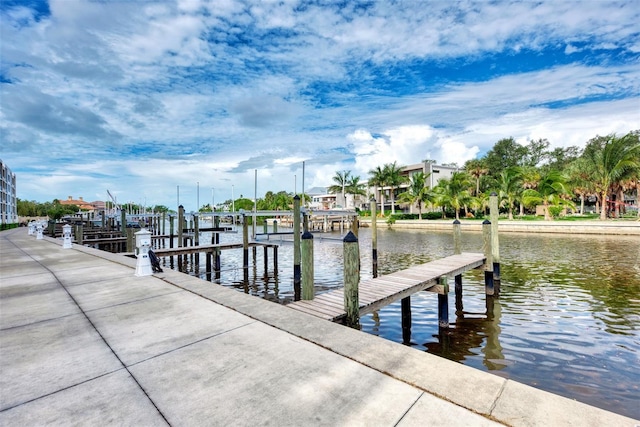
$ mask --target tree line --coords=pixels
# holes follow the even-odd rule
[[[539,205],[544,207],[545,219],[550,219],[566,209],[573,209],[583,214],[585,202],[589,197],[595,199],[596,209],[602,219],[612,216],[618,216],[625,210],[624,195],[635,192],[637,202],[640,191],[640,130],[634,130],[622,136],[615,135],[597,136],[588,141],[583,149],[574,146],[550,149],[550,142],[545,139],[535,140],[524,146],[517,143],[512,137],[499,140],[483,157],[467,161],[463,167],[449,178],[440,179],[435,187],[426,186],[429,175],[419,171],[408,176],[402,174],[402,167],[395,162],[379,166],[369,171],[369,186],[389,190],[391,214],[395,214],[396,196],[398,202],[417,205],[422,220],[422,207],[440,208],[444,212],[451,209],[459,219],[461,210],[481,212],[487,209],[490,194],[494,192],[498,195],[501,206],[512,220],[517,209],[520,216]],[[366,194],[362,183],[348,171],[340,171],[332,178],[335,183],[328,192],[358,195]],[[380,215],[384,216],[385,192],[380,191]]]

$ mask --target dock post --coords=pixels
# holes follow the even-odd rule
[[[121,209],[121,231],[123,236],[125,235],[126,231],[127,222],[126,219],[126,211],[123,209]]]
[[[455,275],[454,279],[455,285],[454,284],[455,294],[456,313],[463,311],[462,296],[462,275]],[[454,254],[462,254],[461,246],[461,225],[460,221],[456,219],[453,223],[453,232],[454,250]]]
[[[486,259],[484,268],[485,286],[485,294],[489,296],[493,296],[494,294],[493,261],[492,258],[492,250],[491,245],[492,241],[491,236],[491,222],[488,220],[484,220],[482,224],[483,236],[483,252]]]
[[[127,228],[126,233],[126,252],[133,252],[134,250],[134,236],[133,229],[131,228]]]
[[[409,296],[401,299],[401,320],[402,328],[403,344],[407,345],[410,344],[411,338],[412,315],[411,312],[411,297]]]
[[[293,245],[294,253],[294,264],[293,268],[294,272],[294,301],[300,300],[301,286],[301,268],[300,264],[301,260],[300,245],[300,198],[297,194],[294,198],[293,221],[293,235],[294,241]]]
[[[438,293],[438,323],[439,329],[444,329],[449,328],[448,302],[448,292],[449,290],[446,276],[441,276],[439,279],[439,284],[444,287],[443,294]]]
[[[183,247],[183,239],[184,217],[184,208],[181,204],[178,209],[178,218],[177,223],[178,231],[177,229],[178,239],[178,247]]]
[[[221,251],[219,248],[215,248],[213,253],[214,257],[213,261],[214,265],[214,269],[215,277],[216,279],[220,279],[221,271]]]
[[[173,216],[171,215],[169,215],[169,230],[170,228],[169,235],[169,248],[173,248],[174,246],[174,241],[173,243],[174,237],[174,227]]]
[[[243,268],[246,277],[248,275],[249,259],[249,250],[248,227],[248,223],[246,215],[243,212],[242,217],[242,222],[243,244]]]
[[[490,196],[490,205],[489,203],[490,210],[491,232],[493,266],[494,293],[497,298],[500,292],[500,285],[501,281],[500,268],[499,242],[498,225],[499,210],[498,203],[498,195],[493,191]]]
[[[218,244],[220,243],[219,232],[220,231],[215,231],[212,235],[212,244]],[[213,221],[214,227],[214,228],[219,229],[220,227],[220,218],[219,216],[215,216]]]
[[[460,221],[456,219],[453,223],[453,236],[454,250],[454,254],[461,254],[461,225]]]
[[[360,273],[359,265],[360,261],[358,241],[357,237],[350,231],[343,240],[343,248],[344,288],[344,307],[346,314],[346,325],[356,329],[360,329],[359,318],[359,287]]]
[[[183,238],[184,220],[184,208],[181,204],[178,209],[177,230],[178,241],[177,243],[179,248],[184,246]],[[178,270],[183,272],[183,260],[186,255],[178,255],[177,258]]]
[[[358,219],[357,212],[352,218],[350,230],[353,232],[356,237],[358,237]]]
[[[268,226],[266,218],[265,219],[263,223],[263,232],[264,234],[268,234]]]
[[[277,276],[278,274],[278,247],[274,245],[273,248],[273,262],[274,272],[274,276]]]
[[[264,264],[264,276],[267,277],[268,269],[268,246],[264,245],[266,246],[263,246],[263,258]]]
[[[206,253],[205,251],[206,269],[206,279],[207,281],[211,281],[212,265],[212,251],[207,251]]]
[[[305,211],[302,216],[303,216],[302,223],[302,232],[305,233],[309,231],[309,217],[307,213]]]
[[[302,295],[302,300],[314,300],[314,265],[313,236],[308,230],[302,235],[301,246],[301,256],[302,260],[301,267]]]
[[[377,203],[374,197],[370,201],[371,218],[372,234],[372,264],[373,276],[375,279],[378,275],[377,272],[378,268],[377,249],[377,228],[376,219],[377,213],[376,211],[377,207]]]
[[[277,219],[274,219],[273,224],[273,228],[272,232],[275,233],[277,233],[278,227],[278,223]]]

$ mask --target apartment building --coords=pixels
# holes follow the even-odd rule
[[[16,176],[6,164],[0,158],[0,167],[1,171],[0,184],[0,224],[14,224],[18,222],[17,211],[16,182]]]

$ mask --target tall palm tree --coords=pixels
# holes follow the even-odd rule
[[[345,189],[346,194],[350,194],[354,196],[354,200],[356,195],[362,195],[362,196],[366,195],[365,185],[362,183],[360,183],[360,176],[351,176],[347,182]]]
[[[637,133],[631,132],[624,136],[619,138],[614,134],[607,136],[601,149],[597,149],[585,150],[585,156],[592,169],[592,175],[591,177],[596,189],[600,196],[602,207],[600,214],[600,220],[606,220],[609,207],[607,201],[607,197],[611,190],[613,185],[618,182],[628,173],[640,167],[640,146]]]
[[[336,171],[336,172],[332,179],[335,183],[328,188],[328,192],[334,194],[342,194],[343,205],[346,205],[346,201],[345,190],[348,185],[350,177],[351,171],[344,170],[342,171]]]
[[[530,166],[526,166],[521,168],[521,176],[522,178],[521,183],[523,190],[536,189],[541,178],[540,172],[538,168]],[[520,199],[519,211],[519,215],[522,216],[524,215],[524,203]]]
[[[537,189],[528,189],[524,191],[522,199],[525,204],[530,206],[542,203],[544,207],[545,220],[553,220],[549,208],[552,206],[568,206],[573,207],[573,202],[562,197],[569,193],[565,177],[558,171],[552,170],[542,176],[540,181],[537,186]]]
[[[475,180],[475,191],[474,196],[478,196],[480,189],[480,178],[485,175],[488,174],[489,170],[486,166],[484,161],[480,159],[474,159],[468,161],[465,165],[465,169],[468,174]]]
[[[464,172],[454,172],[450,178],[441,179],[438,183],[435,190],[437,194],[437,201],[443,208],[450,207],[455,210],[455,218],[459,220],[459,214],[460,208],[466,205],[472,201],[472,197],[469,190],[471,183],[469,175]]]
[[[522,192],[522,169],[519,167],[509,167],[501,172],[498,178],[498,182],[499,186],[498,191],[498,195],[502,206],[506,205],[508,212],[508,219],[513,221],[513,210],[515,202],[520,199],[520,196]]]
[[[378,188],[380,191],[380,214],[383,218],[385,216],[384,211],[384,188],[387,184],[387,177],[385,168],[378,165],[377,167],[369,171],[370,176],[369,181],[369,185]]]
[[[395,161],[393,163],[389,163],[384,165],[385,173],[387,180],[387,185],[390,186],[390,194],[392,215],[395,214],[395,190],[401,185],[407,182],[407,177],[401,174],[402,167],[397,165]]]
[[[584,214],[584,202],[586,197],[595,193],[593,182],[591,180],[591,172],[589,169],[589,165],[585,158],[579,158],[570,163],[567,169],[568,184],[574,194],[580,198],[580,206],[579,211],[581,215]]]
[[[399,194],[398,199],[399,201],[408,203],[412,205],[417,204],[419,212],[419,219],[422,220],[422,206],[424,202],[432,202],[434,199],[433,194],[431,189],[425,186],[426,180],[430,174],[425,175],[423,172],[418,172],[411,175],[410,179],[409,186],[405,192]]]

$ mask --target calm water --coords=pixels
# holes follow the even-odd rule
[[[474,270],[463,275],[463,310],[456,312],[453,292],[449,298],[451,328],[446,333],[439,334],[437,323],[437,295],[425,291],[411,296],[412,324],[410,340],[403,340],[399,301],[361,319],[363,331],[471,366],[640,420],[640,238],[619,236],[566,236],[504,233],[500,238],[502,273],[501,297],[493,302],[493,311],[487,309],[482,271]],[[214,282],[227,284],[247,293],[283,303],[293,300],[292,242],[271,240],[279,244],[279,271],[274,274],[271,258],[265,275],[262,249],[257,250],[256,267],[250,254],[249,280],[245,283],[241,265],[242,251],[224,251],[222,257],[223,273]],[[378,233],[379,274],[388,273],[452,254],[452,233],[414,230],[389,230],[383,227]],[[314,242],[316,293],[342,286],[342,246],[339,233],[317,236]],[[360,229],[362,278],[372,277],[370,229]],[[463,227],[463,251],[481,252],[482,240],[481,233],[465,233]],[[241,234],[221,234],[221,242],[241,242]],[[202,257],[197,275],[206,279]],[[204,232],[200,243],[210,242],[210,235]]]

